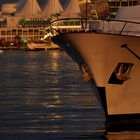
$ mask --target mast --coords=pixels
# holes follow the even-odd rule
[[[86,0],[86,4],[85,13],[86,11],[85,18],[85,29],[87,32],[87,20],[88,16],[87,12],[87,8],[88,4],[87,6],[87,0]]]
[[[32,18],[33,16],[33,0],[32,1]]]

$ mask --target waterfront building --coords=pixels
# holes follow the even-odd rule
[[[59,0],[47,0],[44,2],[44,6],[43,8],[39,5],[37,0],[20,0],[16,3],[8,3],[4,4],[1,6],[0,19],[0,42],[10,43],[10,44],[14,42],[17,35],[24,39],[25,38],[29,38],[33,40],[35,42],[40,42],[41,38],[43,38],[45,34],[44,29],[49,26],[50,22],[54,19],[59,18],[75,18],[75,17],[79,18],[79,17],[95,19],[101,19],[106,18],[109,14],[110,11],[110,16],[113,17],[118,8],[121,6],[129,5],[129,6],[138,4],[137,0],[106,0],[69,0],[67,6],[61,4]]]
[[[110,18],[114,18],[116,15],[116,13],[120,7],[128,6],[132,6],[137,5],[139,4],[139,0],[108,0],[109,14]]]
[[[98,19],[102,18],[106,18],[107,16],[111,18],[114,18],[115,17],[117,12],[120,7],[128,6],[132,6],[140,4],[140,0],[79,0],[80,7],[83,15],[85,17],[86,15],[84,15],[86,10],[88,11],[88,15],[87,16],[90,18],[96,18],[94,19],[98,18]],[[88,3],[87,6],[87,10],[86,7],[86,2]]]
[[[16,37],[19,36],[23,39],[25,38],[33,40],[35,42],[40,42],[46,33],[45,34],[44,29],[50,25],[50,21],[51,21],[55,18],[60,18],[65,16],[66,17],[70,17],[70,13],[73,13],[73,15],[81,15],[80,13],[78,0],[71,0],[67,6],[68,7],[66,7],[62,6],[59,0],[46,0],[44,4],[44,6],[41,10],[41,6],[39,5],[37,0],[20,0],[18,3],[6,4],[3,5],[1,9],[2,13],[1,12],[0,25],[0,40],[3,44],[3,42],[8,43],[10,44],[14,42]],[[63,12],[63,7],[64,7],[64,11]],[[72,7],[76,6],[75,7],[75,8]]]
[[[43,30],[45,30],[43,29],[49,25],[49,23],[48,18],[43,15],[40,6],[37,1],[37,0],[21,0],[17,3],[10,4],[6,4],[2,5],[1,11],[0,22],[0,40],[2,43],[3,44],[13,44],[14,41],[15,43],[15,39],[18,35],[19,36],[23,39],[25,38],[33,40],[35,42],[40,42],[40,40],[45,34]],[[23,3],[23,7],[22,5]]]
[[[102,19],[107,17],[108,13],[108,0],[79,0],[79,3],[81,11],[82,17],[86,18],[97,19]]]

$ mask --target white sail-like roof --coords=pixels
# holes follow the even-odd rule
[[[81,17],[81,14],[78,0],[70,0],[68,5],[65,9],[63,13],[60,15],[68,18],[77,18]]]
[[[41,9],[37,1],[38,0],[26,0],[26,1],[23,7],[18,13],[19,14],[21,14],[25,16],[33,16],[38,14],[41,13]]]
[[[135,5],[137,6],[133,6],[123,7],[119,8],[115,18],[116,19],[131,20],[135,21],[140,20],[140,5]]]
[[[48,16],[46,17],[51,17],[52,15],[59,14],[63,11],[63,9],[61,5],[59,0],[47,0],[49,1],[45,3],[47,3],[44,9],[43,8],[43,13],[44,13]]]

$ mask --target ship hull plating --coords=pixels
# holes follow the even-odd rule
[[[58,44],[65,49],[68,54],[79,64],[80,68],[85,64],[89,70],[90,80],[91,76],[95,82],[97,87],[104,87],[105,89],[106,99],[107,115],[112,116],[121,116],[126,115],[130,116],[132,115],[136,116],[140,116],[140,101],[139,103],[140,95],[140,65],[139,59],[140,53],[140,38],[138,37],[123,35],[118,35],[101,33],[87,32],[79,32],[77,33],[68,33],[60,34],[54,37],[53,41]]]

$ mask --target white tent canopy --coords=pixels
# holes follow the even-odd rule
[[[47,3],[44,9],[43,8],[43,13],[44,13],[48,16],[46,17],[51,17],[53,15],[60,14],[63,10],[62,6],[61,5],[59,0],[47,0],[49,1],[45,3]]]
[[[26,1],[23,7],[18,13],[19,14],[21,14],[25,16],[35,16],[33,15],[37,16],[36,15],[41,13],[41,9],[37,1],[38,0],[26,0]],[[19,5],[20,7],[20,4]]]
[[[63,13],[62,12],[61,16],[69,18],[77,18],[81,17],[81,14],[78,0],[70,0],[68,5],[65,9]]]

